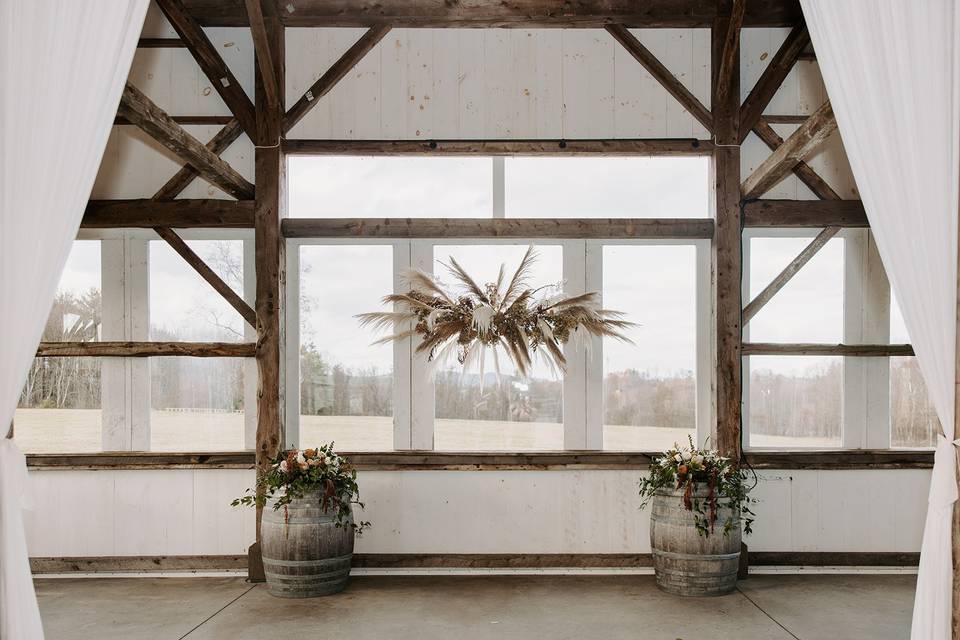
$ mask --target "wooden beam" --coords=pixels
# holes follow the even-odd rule
[[[190,248],[185,241],[170,228],[160,226],[153,228],[155,232],[164,240],[216,291],[237,311],[250,326],[256,328],[257,323],[255,312],[242,297],[238,294]]]
[[[202,177],[238,199],[251,199],[254,195],[254,188],[252,184],[174,121],[145,95],[128,82],[122,95],[119,110],[120,115],[135,124],[161,144],[193,166]]]
[[[740,63],[739,54],[740,34],[746,6],[746,0],[733,0],[732,8],[722,49],[721,61],[717,71],[718,75],[715,81],[715,97],[720,101],[724,101],[729,93],[733,66]]]
[[[316,103],[332,89],[367,53],[373,49],[390,30],[390,25],[379,25],[370,28],[336,61],[325,72],[286,113],[283,122],[283,133],[287,133],[314,107]]]
[[[37,350],[36,357],[146,357],[169,356],[204,357],[255,357],[256,345],[252,343],[198,342],[144,342],[122,341],[105,341],[103,342],[41,342]]]
[[[712,67],[711,108],[714,118],[714,135],[717,144],[714,151],[712,168],[714,192],[713,210],[716,226],[712,249],[713,295],[716,358],[715,363],[715,400],[716,422],[714,443],[726,455],[739,462],[741,455],[742,374],[741,341],[741,305],[742,237],[740,179],[740,150],[737,141],[740,82],[739,65],[733,65],[730,74],[730,86],[727,94],[722,100],[717,94],[718,69],[730,18],[719,17],[711,27],[711,52]]]
[[[93,200],[88,202],[81,224],[81,228],[93,229],[120,228],[152,228],[160,226],[175,228],[253,228],[253,200],[236,201],[213,199],[184,199],[165,201],[135,199],[131,200]]]
[[[280,101],[278,82],[274,72],[274,66],[268,40],[262,9],[261,0],[245,0],[245,6],[251,30],[257,64],[260,72],[267,104],[272,108],[276,108]]]
[[[137,48],[185,48],[186,44],[180,38],[139,38]]]
[[[641,42],[622,24],[606,25],[606,30],[660,83],[685,109],[709,131],[713,131],[713,118],[710,112]]]
[[[841,200],[840,195],[835,192],[824,179],[802,160],[794,166],[792,171],[817,197],[826,200]],[[765,117],[762,117],[753,128],[753,132],[773,151],[777,150],[785,141],[770,127]],[[810,117],[806,115],[804,122]]]
[[[717,14],[716,0],[577,0],[573,3],[554,0],[528,0],[456,2],[449,0],[358,0],[349,2],[326,0],[296,0],[280,3],[280,18],[287,27],[370,27],[378,24],[422,28],[600,28],[611,23],[620,23],[632,28],[709,28]],[[750,3],[743,25],[751,27],[790,27],[803,19],[798,0],[779,0]],[[247,26],[246,15],[241,2],[224,0],[184,0],[184,4],[204,26]]]
[[[761,118],[768,124],[803,124],[810,115],[765,115]]]
[[[745,199],[759,197],[775,185],[801,161],[807,157],[835,131],[837,126],[829,99],[745,180],[741,189]]]
[[[171,116],[172,120],[178,124],[185,125],[208,125],[215,124],[226,125],[236,120],[233,116],[228,115],[226,116]],[[114,120],[114,126],[133,125],[134,124],[121,117],[116,117]]]
[[[269,105],[266,98],[262,73],[257,73],[255,92],[257,129],[255,154],[256,200],[254,213],[256,290],[258,400],[257,404],[256,463],[258,481],[268,472],[270,463],[282,446],[280,350],[281,331],[280,316],[282,308],[282,277],[284,261],[284,245],[280,232],[280,221],[285,215],[286,162],[280,144],[283,128],[283,98],[285,90],[285,48],[284,29],[275,16],[267,16],[264,21],[269,47],[274,54],[272,75],[277,79],[281,101],[276,107]],[[258,507],[255,515],[256,542],[249,551],[252,561],[259,560],[260,526],[263,509]],[[258,563],[248,571],[248,578],[259,579],[263,567]]]
[[[199,174],[190,164],[184,166],[153,196],[153,200],[171,200],[177,197]],[[229,122],[206,144],[206,148],[215,155],[220,156],[243,132],[238,120],[234,118]]]
[[[952,561],[952,639],[960,640],[960,500],[953,503],[951,531]],[[957,295],[955,313],[955,327],[954,408],[954,431],[952,437],[946,440],[956,442],[960,433],[960,226],[958,226],[958,235],[956,239],[958,250],[957,256],[956,289]],[[951,452],[956,463],[955,480],[960,491],[960,450],[955,445]],[[941,423],[939,431],[940,436],[945,436],[944,428]],[[960,180],[960,175],[954,174],[955,179]],[[960,219],[960,206],[956,214]],[[952,142],[957,143],[956,139]]]
[[[797,274],[803,266],[809,262],[824,245],[839,232],[840,227],[830,226],[823,229],[759,294],[743,309],[742,318],[742,324],[745,325]]]
[[[858,345],[836,344],[790,343],[743,343],[743,355],[818,356],[882,357],[890,357],[915,356],[912,345],[907,344],[874,344]]]
[[[810,42],[809,34],[804,24],[793,28],[765,69],[741,107],[740,114],[741,128],[739,142],[743,142],[749,132],[755,125],[792,68],[803,50]]]
[[[252,139],[255,132],[255,114],[253,104],[238,81],[210,41],[201,27],[184,5],[183,0],[156,0],[157,4],[167,19],[180,36],[204,73],[232,113],[240,123],[243,129]]]
[[[408,218],[367,219],[363,218],[284,218],[281,225],[282,235],[288,238],[305,238],[312,237],[335,238],[552,238],[576,239],[581,238],[687,238],[708,239],[713,237],[714,221],[708,218],[688,219],[567,219],[557,218],[533,219],[511,218],[504,219],[484,218],[475,219],[461,218],[412,219]]]
[[[743,220],[745,228],[767,227],[818,228],[829,226],[861,228],[870,227],[862,202],[858,200],[754,200],[743,203]]]
[[[584,139],[577,140],[539,139],[535,140],[286,140],[283,144],[284,151],[289,155],[369,155],[398,156],[402,155],[499,156],[567,156],[590,155],[619,156],[702,156],[711,154],[715,145],[710,140],[682,139]]]

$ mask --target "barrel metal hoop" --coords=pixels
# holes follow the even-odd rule
[[[264,557],[263,564],[266,565],[281,567],[318,567],[326,565],[333,565],[343,563],[349,564],[352,560],[352,553],[346,555],[315,560],[277,560]]]
[[[652,551],[653,555],[683,560],[702,560],[706,559],[713,560],[730,560],[739,558],[740,552],[725,554],[689,554],[670,552],[653,549]]]

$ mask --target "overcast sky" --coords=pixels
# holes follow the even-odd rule
[[[291,216],[370,217],[490,217],[493,209],[493,164],[490,158],[413,158],[291,157],[290,162],[289,208]],[[527,158],[505,160],[505,208],[507,217],[705,217],[709,215],[708,161],[704,158]],[[626,312],[639,326],[629,333],[636,344],[607,343],[604,355],[605,371],[635,368],[667,376],[695,368],[695,252],[692,246],[605,246],[603,282],[604,306]],[[312,342],[332,360],[353,368],[375,366],[384,371],[392,365],[392,347],[371,347],[372,334],[359,328],[353,315],[382,308],[380,298],[392,289],[392,248],[388,245],[305,246],[301,253],[301,287],[309,306],[303,315],[304,339]],[[836,237],[749,323],[749,339],[758,342],[838,342],[842,341],[843,241]],[[224,338],[244,327],[238,315],[163,242],[151,242],[150,291],[151,325],[175,331],[192,340]],[[526,244],[473,246],[437,245],[434,258],[445,262],[452,253],[481,283],[493,280],[502,261],[511,273],[526,248]],[[750,290],[754,296],[809,242],[809,238],[763,238],[750,241]],[[78,241],[73,248],[60,287],[74,292],[100,286],[98,243]],[[536,285],[559,283],[563,278],[560,246],[542,245],[534,279]],[[826,359],[756,357],[754,366],[797,373]],[[224,246],[208,241],[190,242],[199,254],[210,260]],[[908,342],[899,313],[894,309],[891,338],[895,342]],[[228,244],[238,260],[242,260],[239,240]],[[434,271],[445,276],[439,262]]]

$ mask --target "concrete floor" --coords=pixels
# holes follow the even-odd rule
[[[652,576],[472,576],[354,577],[345,593],[321,599],[287,600],[271,597],[262,585],[249,585],[241,578],[112,578],[40,579],[35,582],[48,640],[85,639],[258,639],[268,637],[347,638],[354,640],[461,640],[549,638],[553,640],[591,638],[645,640],[735,639],[740,640],[807,640],[902,639],[908,637],[915,575],[754,575],[733,594],[719,598],[687,599],[670,596],[657,590]]]

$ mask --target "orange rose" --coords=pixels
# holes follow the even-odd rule
[[[688,469],[687,465],[680,465],[678,469],[678,473],[679,475],[683,475],[687,474],[688,470]]]

